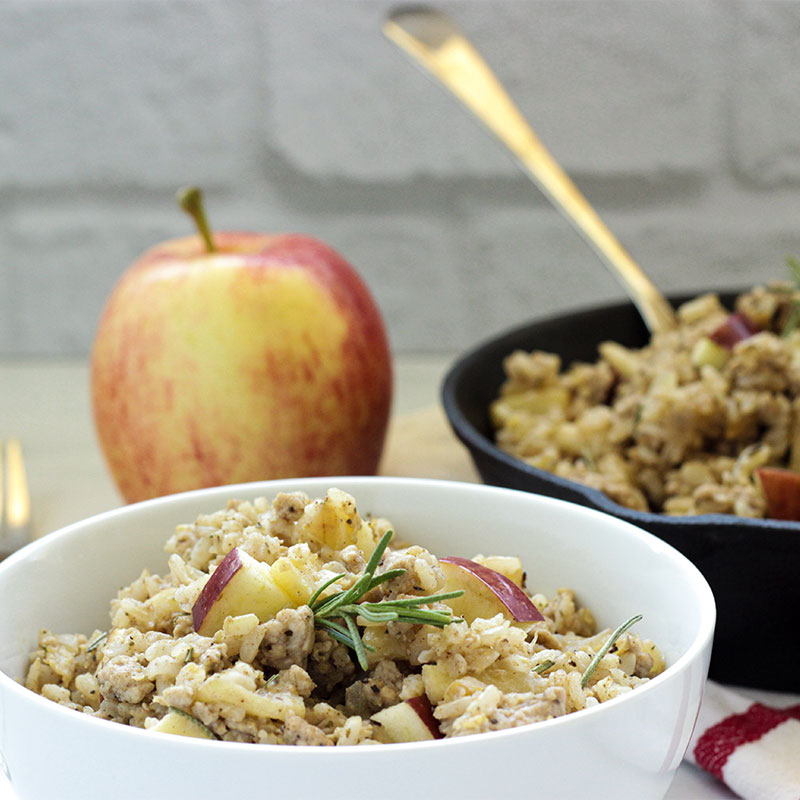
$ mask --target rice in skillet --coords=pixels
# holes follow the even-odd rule
[[[40,632],[38,649],[32,654],[25,686],[51,700],[87,714],[133,726],[239,742],[318,745],[359,745],[399,740],[396,728],[381,710],[408,706],[401,702],[416,697],[423,708],[429,704],[442,736],[451,737],[517,726],[574,712],[630,691],[664,669],[664,661],[655,644],[627,631],[618,637],[582,686],[580,680],[611,631],[597,631],[591,613],[577,604],[573,591],[563,588],[553,597],[530,594],[544,621],[518,624],[500,614],[442,625],[357,620],[367,651],[367,670],[362,669],[353,650],[318,625],[308,604],[310,592],[338,575],[339,579],[322,591],[322,599],[352,586],[363,575],[369,556],[391,525],[385,519],[361,517],[351,496],[332,488],[324,499],[313,500],[300,493],[279,494],[273,501],[229,502],[227,508],[178,527],[167,543],[168,571],[163,577],[145,572],[111,601],[110,629],[83,635]],[[219,629],[201,636],[191,613],[211,573],[235,550],[239,558],[274,576],[283,573],[281,587],[306,586],[271,617],[262,620],[245,608],[219,622]],[[424,547],[392,545],[383,555],[375,575],[398,569],[394,577],[371,590],[367,600],[377,602],[433,595],[446,590],[444,565]],[[475,561],[505,571],[516,584],[525,583],[519,559],[476,556]],[[449,613],[449,608],[438,600],[429,607]]]
[[[631,349],[614,342],[601,343],[596,363],[576,363],[563,371],[559,356],[538,351],[513,353],[504,361],[506,380],[490,409],[498,446],[530,465],[603,491],[614,501],[632,509],[678,515],[720,513],[759,518],[767,516],[767,503],[756,471],[765,466],[800,471],[800,332],[795,327],[800,307],[800,290],[788,283],[777,283],[742,294],[736,301],[736,312],[743,316],[751,330],[731,347],[716,346],[711,338],[732,319],[715,294],[702,295],[677,309],[679,326],[674,330],[654,335],[646,348]]]

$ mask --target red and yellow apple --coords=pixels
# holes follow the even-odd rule
[[[391,402],[392,370],[386,331],[379,309],[359,275],[339,254],[321,241],[301,234],[209,233],[197,191],[184,194],[184,208],[197,219],[201,234],[165,242],[144,253],[120,279],[105,306],[95,337],[91,368],[93,414],[100,444],[120,492],[128,502],[196,488],[279,477],[375,473],[381,455]]]

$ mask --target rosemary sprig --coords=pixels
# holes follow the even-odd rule
[[[333,638],[354,650],[360,666],[364,669],[368,669],[367,650],[374,651],[372,647],[363,642],[356,620],[360,618],[371,623],[400,622],[431,625],[439,627],[461,620],[452,616],[452,611],[437,611],[420,607],[428,604],[457,597],[463,594],[462,590],[421,597],[411,597],[373,602],[360,602],[362,598],[378,585],[406,573],[404,569],[391,570],[376,576],[375,572],[393,535],[393,531],[387,531],[381,539],[366,566],[364,572],[351,587],[323,598],[321,593],[343,576],[337,575],[328,580],[313,593],[308,604],[314,614],[315,625],[327,631]]]
[[[580,681],[581,688],[585,688],[598,665],[601,660],[607,653],[619,637],[631,627],[642,619],[642,614],[637,614],[624,622],[615,630],[612,633],[594,657],[584,672]]]
[[[640,402],[637,406],[634,413],[633,425],[631,435],[632,439],[636,437],[638,432],[639,426],[641,422],[644,410],[644,403]]]

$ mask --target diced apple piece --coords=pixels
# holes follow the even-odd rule
[[[319,543],[337,551],[356,543],[356,534],[361,529],[362,521],[357,511],[356,504],[352,496],[336,488],[330,488],[324,500],[319,500],[309,506],[306,512],[307,520],[303,528],[309,537]]]
[[[426,695],[432,703],[438,704],[442,701],[449,686],[455,679],[445,665],[436,663],[438,664],[425,664],[422,666],[421,673]]]
[[[360,527],[356,534],[355,544],[363,554],[365,559],[369,560],[377,546],[380,536],[379,532],[371,525],[363,520]]]
[[[515,412],[522,411],[537,415],[547,414],[551,412],[564,412],[570,400],[570,390],[558,385],[534,389],[502,396],[492,404],[490,411],[493,423],[497,427],[502,427]]]
[[[729,315],[722,324],[717,327],[708,337],[715,343],[729,350],[733,348],[735,344],[748,338],[758,332],[758,328],[746,315],[737,312]]]
[[[221,628],[226,617],[254,613],[262,623],[272,618],[282,609],[294,605],[292,598],[274,583],[270,566],[254,559],[243,551],[235,547],[223,559],[206,582],[192,609],[194,629],[203,636],[211,636]]]
[[[443,738],[437,721],[434,716],[431,704],[425,695],[415,697],[384,709],[371,716],[371,720],[380,725],[381,734],[391,743],[404,742],[424,741]]]
[[[403,640],[392,636],[387,632],[385,624],[379,625],[369,625],[363,629],[362,639],[366,646],[374,648],[374,651],[367,651],[367,657],[370,662],[386,659],[397,660],[406,660],[408,655],[406,645]]]
[[[253,632],[260,622],[258,618],[255,614],[249,613],[243,615],[227,617],[223,623],[222,629],[227,637],[243,637]]]
[[[208,703],[217,703],[242,709],[253,717],[285,720],[290,711],[302,717],[305,713],[303,698],[293,695],[283,694],[279,696],[268,694],[258,694],[248,689],[222,673],[211,676],[200,685],[196,694],[197,701]]]
[[[673,395],[679,384],[679,379],[676,370],[663,369],[654,374],[648,393],[653,396],[658,395]]]
[[[609,363],[618,374],[624,378],[630,378],[638,369],[638,357],[629,349],[616,342],[610,341],[605,341],[598,346],[598,350],[602,358]]]
[[[292,604],[296,607],[307,603],[314,589],[309,579],[288,557],[283,556],[277,559],[270,568],[270,575],[275,584],[290,597]]]
[[[504,575],[521,588],[523,588],[525,575],[523,566],[521,561],[518,557],[512,556],[490,556],[476,555],[473,559],[475,562]]]
[[[488,684],[493,684],[504,693],[523,693],[531,691],[531,671],[526,671],[518,672],[507,668],[493,667],[489,667],[480,674],[480,680]]]
[[[727,361],[730,356],[729,350],[713,341],[710,338],[704,337],[697,341],[692,350],[691,357],[692,362],[696,367],[711,366],[717,369],[721,369]]]
[[[755,471],[766,501],[768,517],[781,520],[792,521],[800,521],[800,473],[785,469],[767,467],[763,467]]]
[[[531,622],[540,621],[544,618],[525,592],[516,584],[504,575],[469,559],[453,556],[438,559],[445,576],[445,584],[441,591],[446,592],[461,590],[465,592],[460,596],[447,601],[455,615],[462,617],[470,623],[477,618],[491,618],[499,613],[517,622]]]
[[[569,390],[559,385],[525,391],[512,397],[506,398],[512,407],[529,411],[535,414],[544,414],[553,409],[564,410],[570,401],[570,394]]]
[[[153,726],[147,730],[189,737],[215,740],[219,738],[207,726],[191,715],[179,709],[172,708],[168,713]]]

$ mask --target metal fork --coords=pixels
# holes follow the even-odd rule
[[[21,445],[18,439],[13,438],[0,443],[0,559],[4,558],[29,542],[32,536],[31,506],[26,474]]]
[[[634,301],[651,331],[672,330],[677,324],[671,305],[614,236],[540,140],[481,55],[443,11],[418,5],[392,11],[383,28],[385,35],[447,88],[488,127],[513,154],[525,173],[595,250]]]

